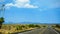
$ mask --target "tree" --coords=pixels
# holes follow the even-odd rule
[[[2,16],[0,19],[0,30],[3,22],[4,22],[4,18]]]

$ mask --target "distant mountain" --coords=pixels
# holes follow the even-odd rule
[[[4,22],[4,24],[60,24],[60,23],[46,23],[34,22]]]

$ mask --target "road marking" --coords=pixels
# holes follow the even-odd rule
[[[57,31],[51,28],[52,30],[58,34],[59,34]]]

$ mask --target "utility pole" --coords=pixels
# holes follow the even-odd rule
[[[0,30],[4,21],[4,16],[3,18],[4,15],[5,5],[3,1],[1,0],[0,1]]]

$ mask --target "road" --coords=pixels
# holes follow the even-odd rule
[[[31,31],[27,31],[22,33],[15,33],[18,34],[60,34],[58,32],[51,28],[43,28],[39,29],[36,29]]]
[[[45,31],[41,34],[59,34],[57,31],[51,28],[49,28],[45,29]]]
[[[16,34],[36,34],[41,33],[39,32],[43,30],[43,28],[40,29],[37,29],[29,31],[28,31],[21,33],[13,33]]]

